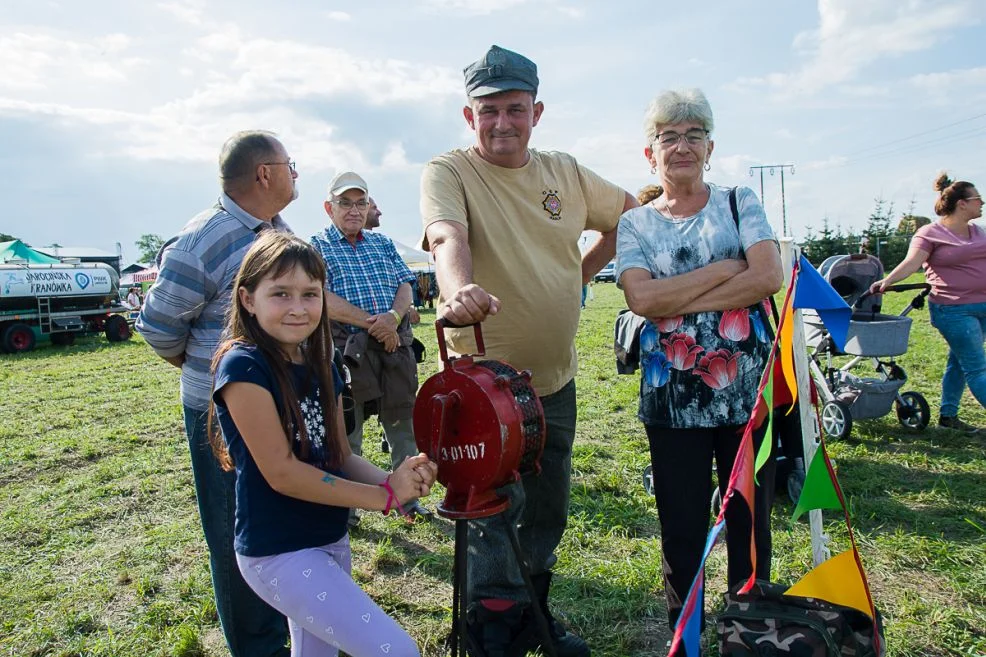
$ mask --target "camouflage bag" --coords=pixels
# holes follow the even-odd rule
[[[875,651],[873,639],[874,626],[870,617],[855,609],[815,599],[783,595],[787,586],[757,580],[750,593],[739,594],[734,591],[725,594],[725,610],[719,615],[717,624],[720,655],[732,657],[764,657],[779,656],[802,657],[881,657],[886,652],[881,618],[877,611],[877,624],[880,634],[880,654]]]

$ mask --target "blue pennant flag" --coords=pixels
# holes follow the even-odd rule
[[[793,305],[795,309],[815,309],[839,350],[844,350],[852,311],[843,299],[810,263],[802,254],[800,258],[799,270]]]
[[[705,563],[721,532],[725,525],[725,520],[721,519],[713,526],[708,535],[699,569],[693,581],[685,600],[682,611],[676,623],[671,649],[672,654],[683,654],[687,657],[701,657],[700,640],[704,598],[704,571]]]

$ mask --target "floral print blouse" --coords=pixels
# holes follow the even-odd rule
[[[752,410],[759,381],[770,349],[762,307],[696,313],[646,322],[640,334],[641,383],[638,416],[645,425],[674,428],[706,428],[745,424]],[[730,189],[709,184],[710,199],[700,213],[680,221],[668,220],[650,205],[629,210],[620,218],[617,247],[617,280],[627,269],[638,268],[648,270],[655,279],[685,274],[720,260],[738,258],[757,242],[776,239],[759,201],[750,188],[737,187],[739,229],[731,214],[728,197]]]

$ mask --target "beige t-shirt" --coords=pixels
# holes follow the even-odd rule
[[[453,221],[467,226],[473,267],[473,282],[503,301],[501,311],[484,322],[482,328],[487,356],[533,372],[533,386],[541,397],[556,392],[575,376],[577,365],[574,339],[578,325],[581,296],[581,257],[578,242],[583,230],[614,231],[625,203],[625,191],[582,166],[570,154],[531,150],[529,163],[518,169],[501,168],[484,161],[473,149],[452,151],[435,158],[424,168],[421,185],[421,211],[424,228],[437,221]],[[472,328],[446,331],[450,349],[457,353],[476,353]],[[422,238],[422,248],[430,250],[426,237]]]

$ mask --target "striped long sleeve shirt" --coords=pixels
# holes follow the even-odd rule
[[[259,232],[267,226],[286,231],[290,230],[278,214],[270,224],[254,217],[241,208],[227,194],[222,194],[216,205],[193,218],[159,257],[159,274],[153,286],[149,289],[135,327],[160,357],[186,356],[181,371],[181,400],[184,405],[199,411],[207,411],[212,387],[210,363],[221,339],[233,283],[245,255]]]

